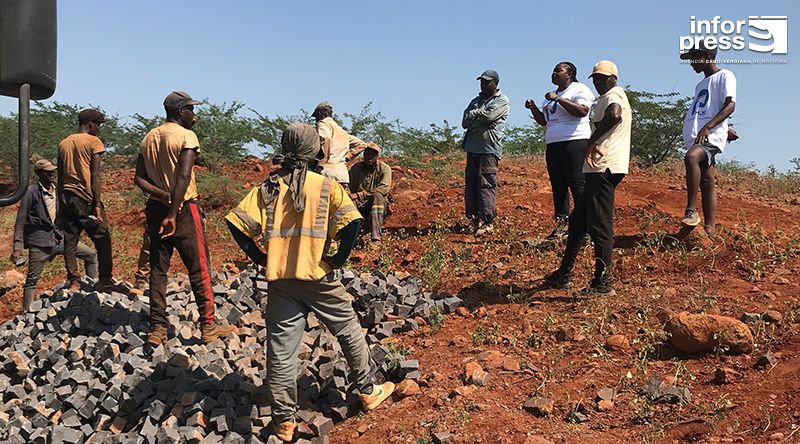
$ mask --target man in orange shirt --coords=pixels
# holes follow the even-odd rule
[[[200,145],[196,135],[191,129],[195,122],[194,106],[202,103],[192,99],[187,93],[178,91],[169,94],[164,101],[166,122],[148,133],[141,143],[136,167],[135,182],[149,197],[145,211],[150,241],[150,318],[151,330],[147,342],[156,347],[167,340],[166,292],[167,274],[173,252],[176,248],[189,273],[189,277],[200,316],[202,342],[207,343],[233,332],[235,328],[220,324],[214,318],[215,307],[210,274],[210,259],[205,229],[205,219],[197,199],[198,195],[193,167]]]
[[[59,199],[58,223],[64,231],[64,255],[70,290],[79,290],[80,286],[77,262],[77,249],[81,234],[84,230],[92,240],[97,251],[99,279],[95,290],[102,291],[114,290],[115,286],[112,277],[112,248],[108,222],[101,198],[101,156],[105,151],[102,141],[97,137],[101,126],[106,120],[102,113],[94,109],[83,109],[78,116],[79,129],[77,133],[70,135],[58,144],[58,175],[57,188]]]

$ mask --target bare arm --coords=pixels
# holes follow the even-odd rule
[[[102,206],[102,202],[101,195],[102,191],[101,168],[101,157],[102,153],[94,153],[92,156],[90,165],[91,173],[91,184],[93,200],[93,212],[96,217],[100,218],[100,210]]]
[[[620,105],[616,103],[611,103],[606,109],[602,119],[595,123],[595,129],[589,139],[586,154],[586,161],[591,168],[595,168],[594,159],[601,156],[605,153],[600,152],[597,145],[597,141],[611,130],[615,126],[621,122],[622,118],[622,109]]]
[[[597,141],[607,133],[622,120],[622,109],[620,105],[612,102],[606,109],[602,120],[595,122],[595,129],[588,141],[589,146],[597,143]]]
[[[705,143],[708,139],[708,137],[712,129],[720,124],[731,115],[735,110],[735,102],[733,102],[731,97],[726,97],[725,102],[723,107],[712,119],[708,121],[698,133],[695,143],[700,144]]]
[[[530,110],[535,121],[541,126],[547,126],[547,121],[545,117],[543,112],[536,106],[535,102],[531,99],[527,99],[524,106]]]
[[[160,199],[164,201],[170,201],[170,194],[154,185],[150,180],[145,168],[143,156],[140,154],[137,159],[136,167],[136,171],[134,179],[134,183],[144,192],[149,195]]]
[[[183,199],[191,178],[192,170],[196,156],[196,150],[192,148],[188,149],[183,149],[179,157],[177,168],[175,174],[175,182],[171,194],[169,212],[161,224],[160,234],[164,238],[172,236],[175,232],[177,215],[183,203]]]

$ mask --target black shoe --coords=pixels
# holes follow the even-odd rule
[[[608,296],[612,296],[617,295],[615,291],[608,282],[597,281],[593,280],[588,286],[574,293],[574,297],[587,297]]]
[[[545,239],[545,241],[554,241],[568,237],[568,224],[566,219],[561,219],[559,218],[554,229],[549,233]]]
[[[548,274],[544,278],[544,283],[549,286],[553,288],[562,289],[570,289],[573,285],[570,273],[565,273],[560,270],[557,270]]]

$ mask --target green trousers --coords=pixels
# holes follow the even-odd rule
[[[370,355],[368,346],[356,314],[341,282],[332,273],[319,281],[305,281],[286,279],[269,282],[266,321],[268,330],[267,357],[267,389],[272,405],[272,419],[277,423],[292,420],[296,410],[297,398],[298,357],[301,341],[305,331],[307,315],[313,311],[317,317],[338,340],[352,372],[351,377],[355,387],[362,392],[371,392],[373,382],[370,373]]]

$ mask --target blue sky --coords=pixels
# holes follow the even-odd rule
[[[170,90],[181,89],[214,102],[242,101],[263,115],[294,114],[301,108],[310,110],[322,99],[330,100],[336,113],[355,112],[368,102],[388,117],[416,127],[446,120],[457,125],[463,109],[478,90],[477,75],[486,68],[496,69],[501,77],[500,87],[512,102],[510,121],[516,125],[532,124],[523,103],[529,96],[539,101],[552,86],[548,78],[555,63],[567,59],[576,64],[583,83],[596,60],[611,59],[620,67],[620,81],[642,91],[691,93],[701,77],[677,59],[679,36],[689,33],[689,17],[743,19],[753,15],[789,16],[789,48],[784,65],[725,65],[737,75],[739,95],[733,121],[742,139],[728,147],[720,159],[753,162],[762,169],[771,163],[783,170],[790,168],[789,159],[800,156],[792,129],[797,123],[800,90],[790,78],[800,78],[796,57],[800,1],[661,2],[628,2],[438,1],[391,1],[281,2],[232,0],[111,2],[98,0],[59,1],[58,86],[53,100],[69,103],[98,105],[117,115],[161,115],[163,98]],[[17,108],[13,98],[0,98],[0,113],[7,114]],[[766,58],[746,50],[730,56],[741,58]]]

